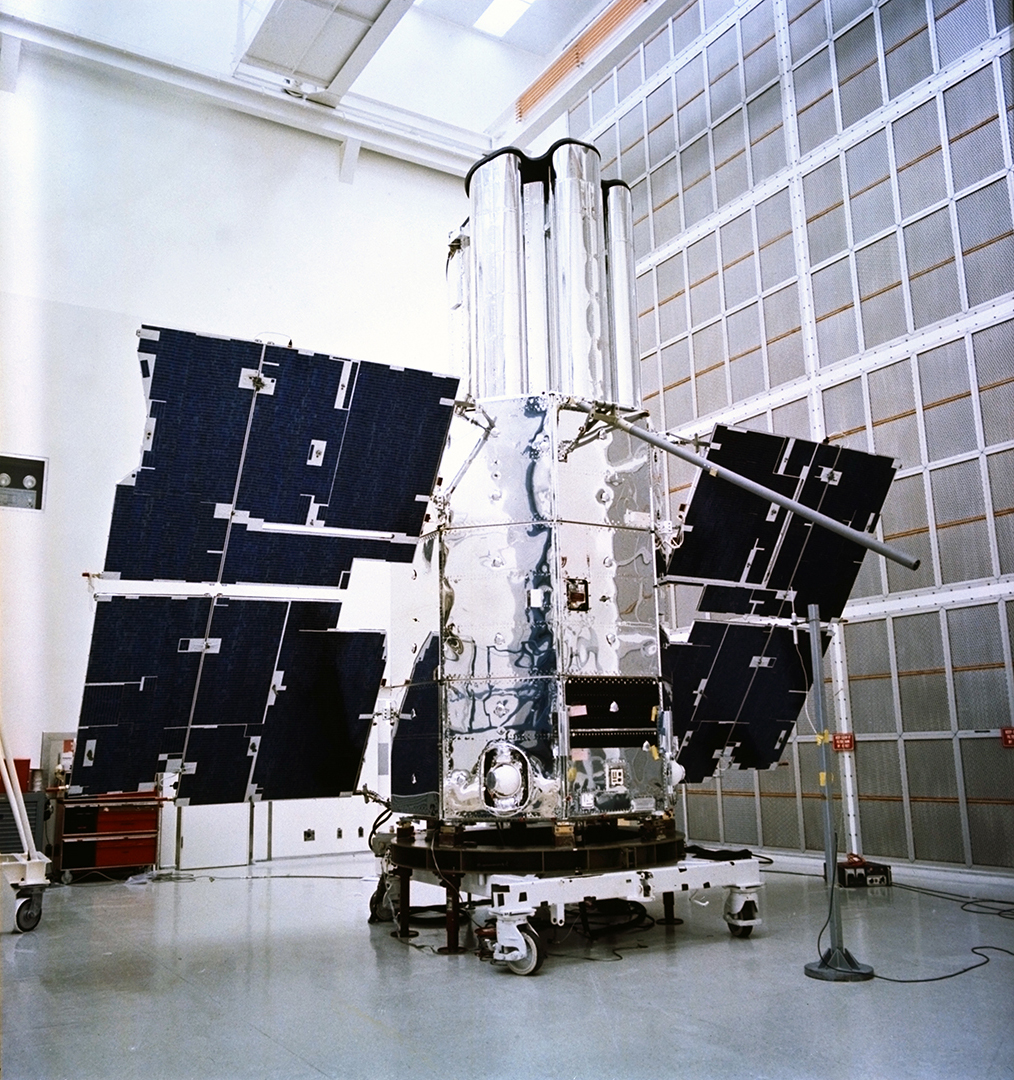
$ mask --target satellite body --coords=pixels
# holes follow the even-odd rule
[[[473,213],[453,247],[458,326],[467,335],[471,398],[452,426],[432,508],[438,529],[424,538],[416,565],[439,580],[439,626],[422,646],[400,715],[392,762],[392,804],[399,812],[450,821],[573,818],[662,811],[673,779],[662,695],[655,571],[654,491],[659,479],[655,451],[620,430],[590,430],[589,417],[569,404],[572,396],[639,406],[634,342],[630,192],[621,184],[600,184],[596,149],[566,140],[535,162],[510,149],[479,162],[468,179]],[[440,753],[426,755],[424,746],[436,740]]]

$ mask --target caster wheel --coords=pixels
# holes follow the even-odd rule
[[[26,899],[18,906],[15,916],[15,923],[18,930],[23,933],[29,932],[35,929],[40,922],[42,913],[41,906],[33,912],[32,907],[32,900]]]
[[[507,966],[512,973],[519,975],[534,975],[539,971],[546,958],[546,948],[539,935],[528,926],[520,926],[519,930],[526,943],[526,953],[523,959],[507,961]]]
[[[732,936],[743,939],[750,937],[754,928],[753,925],[739,925],[728,923],[729,929]],[[757,918],[757,907],[755,903],[751,901],[747,901],[739,913],[740,916],[745,919],[753,919]]]

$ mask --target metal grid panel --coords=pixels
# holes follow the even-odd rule
[[[797,286],[793,284],[764,297],[763,306],[770,380],[772,387],[802,376],[806,371],[802,348],[802,331]]]
[[[720,238],[723,280],[726,308],[733,308],[757,295],[758,289],[751,214],[745,213],[720,227]]]
[[[1011,725],[1011,707],[1008,694],[998,606],[992,604],[948,610],[947,625],[953,671],[958,727],[967,730],[994,730]]]
[[[926,102],[901,117],[893,123],[892,130],[902,217],[907,218],[946,197],[947,191],[936,99]]]
[[[1014,449],[987,456],[987,465],[1000,565],[1000,573],[1004,574],[1014,572]]]
[[[753,180],[755,184],[772,175],[786,164],[786,154],[781,87],[777,83],[750,100],[747,105],[747,115]]]
[[[933,0],[937,48],[941,67],[945,67],[981,43],[989,34],[989,22],[987,14],[987,0],[963,0],[957,4],[952,0]]]
[[[756,218],[762,289],[767,290],[782,283],[796,274],[796,267],[791,224],[791,216],[788,190],[784,189],[759,203],[756,209]]]
[[[997,740],[964,739],[960,742],[965,791],[968,802],[968,815],[973,863],[990,866],[1014,866],[1014,799],[1010,796],[1014,788],[1014,754],[1001,746]]]
[[[762,841],[765,846],[797,849],[801,848],[792,756],[788,751],[776,768],[758,771],[760,798]]]
[[[929,461],[942,460],[974,449],[978,446],[964,340],[957,340],[918,356],[918,367]]]
[[[1008,320],[972,335],[972,341],[984,435],[987,446],[1008,441],[1011,437],[1010,422],[1014,412],[1014,371],[1010,359],[1014,354],[1014,320]]]
[[[772,431],[778,434],[807,439],[812,437],[809,406],[806,399],[799,399],[772,409]]]
[[[998,180],[958,200],[957,205],[958,228],[962,251],[969,306],[975,306],[1011,291],[1011,283],[1014,278],[1014,227],[1012,223],[1009,189],[1005,180]]]
[[[951,725],[943,642],[939,614],[935,612],[926,612],[893,619],[893,626],[903,730],[911,731],[950,730]]]
[[[685,6],[672,20],[672,33],[674,53],[677,56],[701,35],[702,31],[701,13],[699,0],[695,0],[690,4]]]
[[[847,245],[846,219],[839,159],[833,158],[819,168],[803,177],[803,190],[807,216],[807,231],[811,264],[816,265],[843,250]]]
[[[829,37],[825,16],[823,0],[790,0],[787,6],[789,25],[789,37],[793,61],[797,61],[811,52]]]
[[[862,832],[864,852],[868,854],[904,858],[908,856],[898,745],[896,741],[882,742],[859,741],[856,748],[856,761],[860,822]]]
[[[894,98],[933,72],[933,65],[925,5],[921,3],[913,3],[909,0],[889,0],[879,8],[889,97]]]
[[[829,440],[857,449],[866,450],[864,403],[861,380],[853,379],[847,382],[837,384],[824,391],[822,397],[826,432]]]
[[[981,475],[978,458],[937,469],[930,473],[930,477],[940,554],[942,579],[945,583],[972,580],[992,574],[992,565]]]
[[[793,77],[797,108],[797,124],[800,153],[805,154],[831,138],[837,132],[837,125],[831,73],[829,49],[825,48],[795,69]]]
[[[898,237],[893,233],[856,252],[856,263],[859,288],[861,315],[865,346],[869,348],[905,334],[907,326],[898,249]]]
[[[647,118],[649,163],[653,167],[673,153],[676,144],[672,89],[671,83],[667,80],[646,98],[646,114]]]
[[[874,19],[872,14],[836,38],[835,43],[835,53],[839,90],[839,98],[843,128],[849,127],[863,118],[882,104],[881,80],[878,61],[878,52]]]
[[[724,831],[724,844],[757,846],[759,840],[758,833],[756,809],[756,800],[753,792],[752,773],[745,777],[750,781],[749,791],[735,792],[727,791],[727,780],[736,775],[728,771],[722,777],[722,808]]]
[[[959,192],[1004,168],[1004,159],[1000,133],[999,115],[992,68],[986,66],[943,93],[944,112],[949,142],[954,191]]]
[[[740,24],[743,43],[743,61],[745,88],[748,95],[753,94],[778,76],[778,61],[771,0],[763,0],[743,16]]]
[[[871,418],[876,451],[899,459],[903,466],[915,464],[920,460],[920,454],[911,361],[903,360],[897,363],[870,372],[868,379]]]
[[[849,206],[854,243],[859,243],[895,223],[895,215],[891,183],[886,130],[881,130],[857,145],[848,149],[845,154],[846,171],[848,180]]]
[[[690,839],[720,841],[718,797],[714,780],[709,778],[700,785],[687,787],[687,834]]]
[[[944,207],[907,226],[903,231],[914,325],[917,329],[938,321],[943,317],[960,311],[962,307],[949,208]]]
[[[737,27],[733,25],[708,45],[706,51],[709,85],[710,107],[713,122],[718,120],[741,102],[743,95],[740,66]]]

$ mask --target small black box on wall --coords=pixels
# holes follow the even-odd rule
[[[46,466],[46,460],[7,455],[0,455],[0,507],[41,510],[43,506]]]

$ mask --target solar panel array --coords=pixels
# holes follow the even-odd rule
[[[682,541],[669,557],[663,581],[705,583],[697,609],[717,619],[694,622],[687,641],[669,645],[663,652],[663,678],[672,690],[672,730],[680,746],[679,759],[692,783],[711,775],[721,763],[742,768],[765,768],[777,762],[812,681],[808,632],[784,621],[806,618],[809,604],[817,604],[822,622],[840,616],[856,579],[866,549],[704,470],[698,476],[685,516]],[[706,458],[856,529],[872,533],[895,472],[892,459],[821,443],[720,426],[711,439]]]
[[[179,797],[194,804],[337,795],[355,788],[385,663],[383,634],[337,631],[340,607],[332,591],[346,586],[354,558],[411,561],[453,409],[457,379],[259,343],[215,338],[165,328],[142,327],[139,356],[149,407],[141,465],[117,487],[103,577],[156,584],[156,595],[99,597],[73,772],[74,791],[86,794],[150,789],[158,772],[180,771]],[[277,584],[268,600],[215,595],[214,585]],[[331,589],[326,599],[314,598],[312,587]]]

